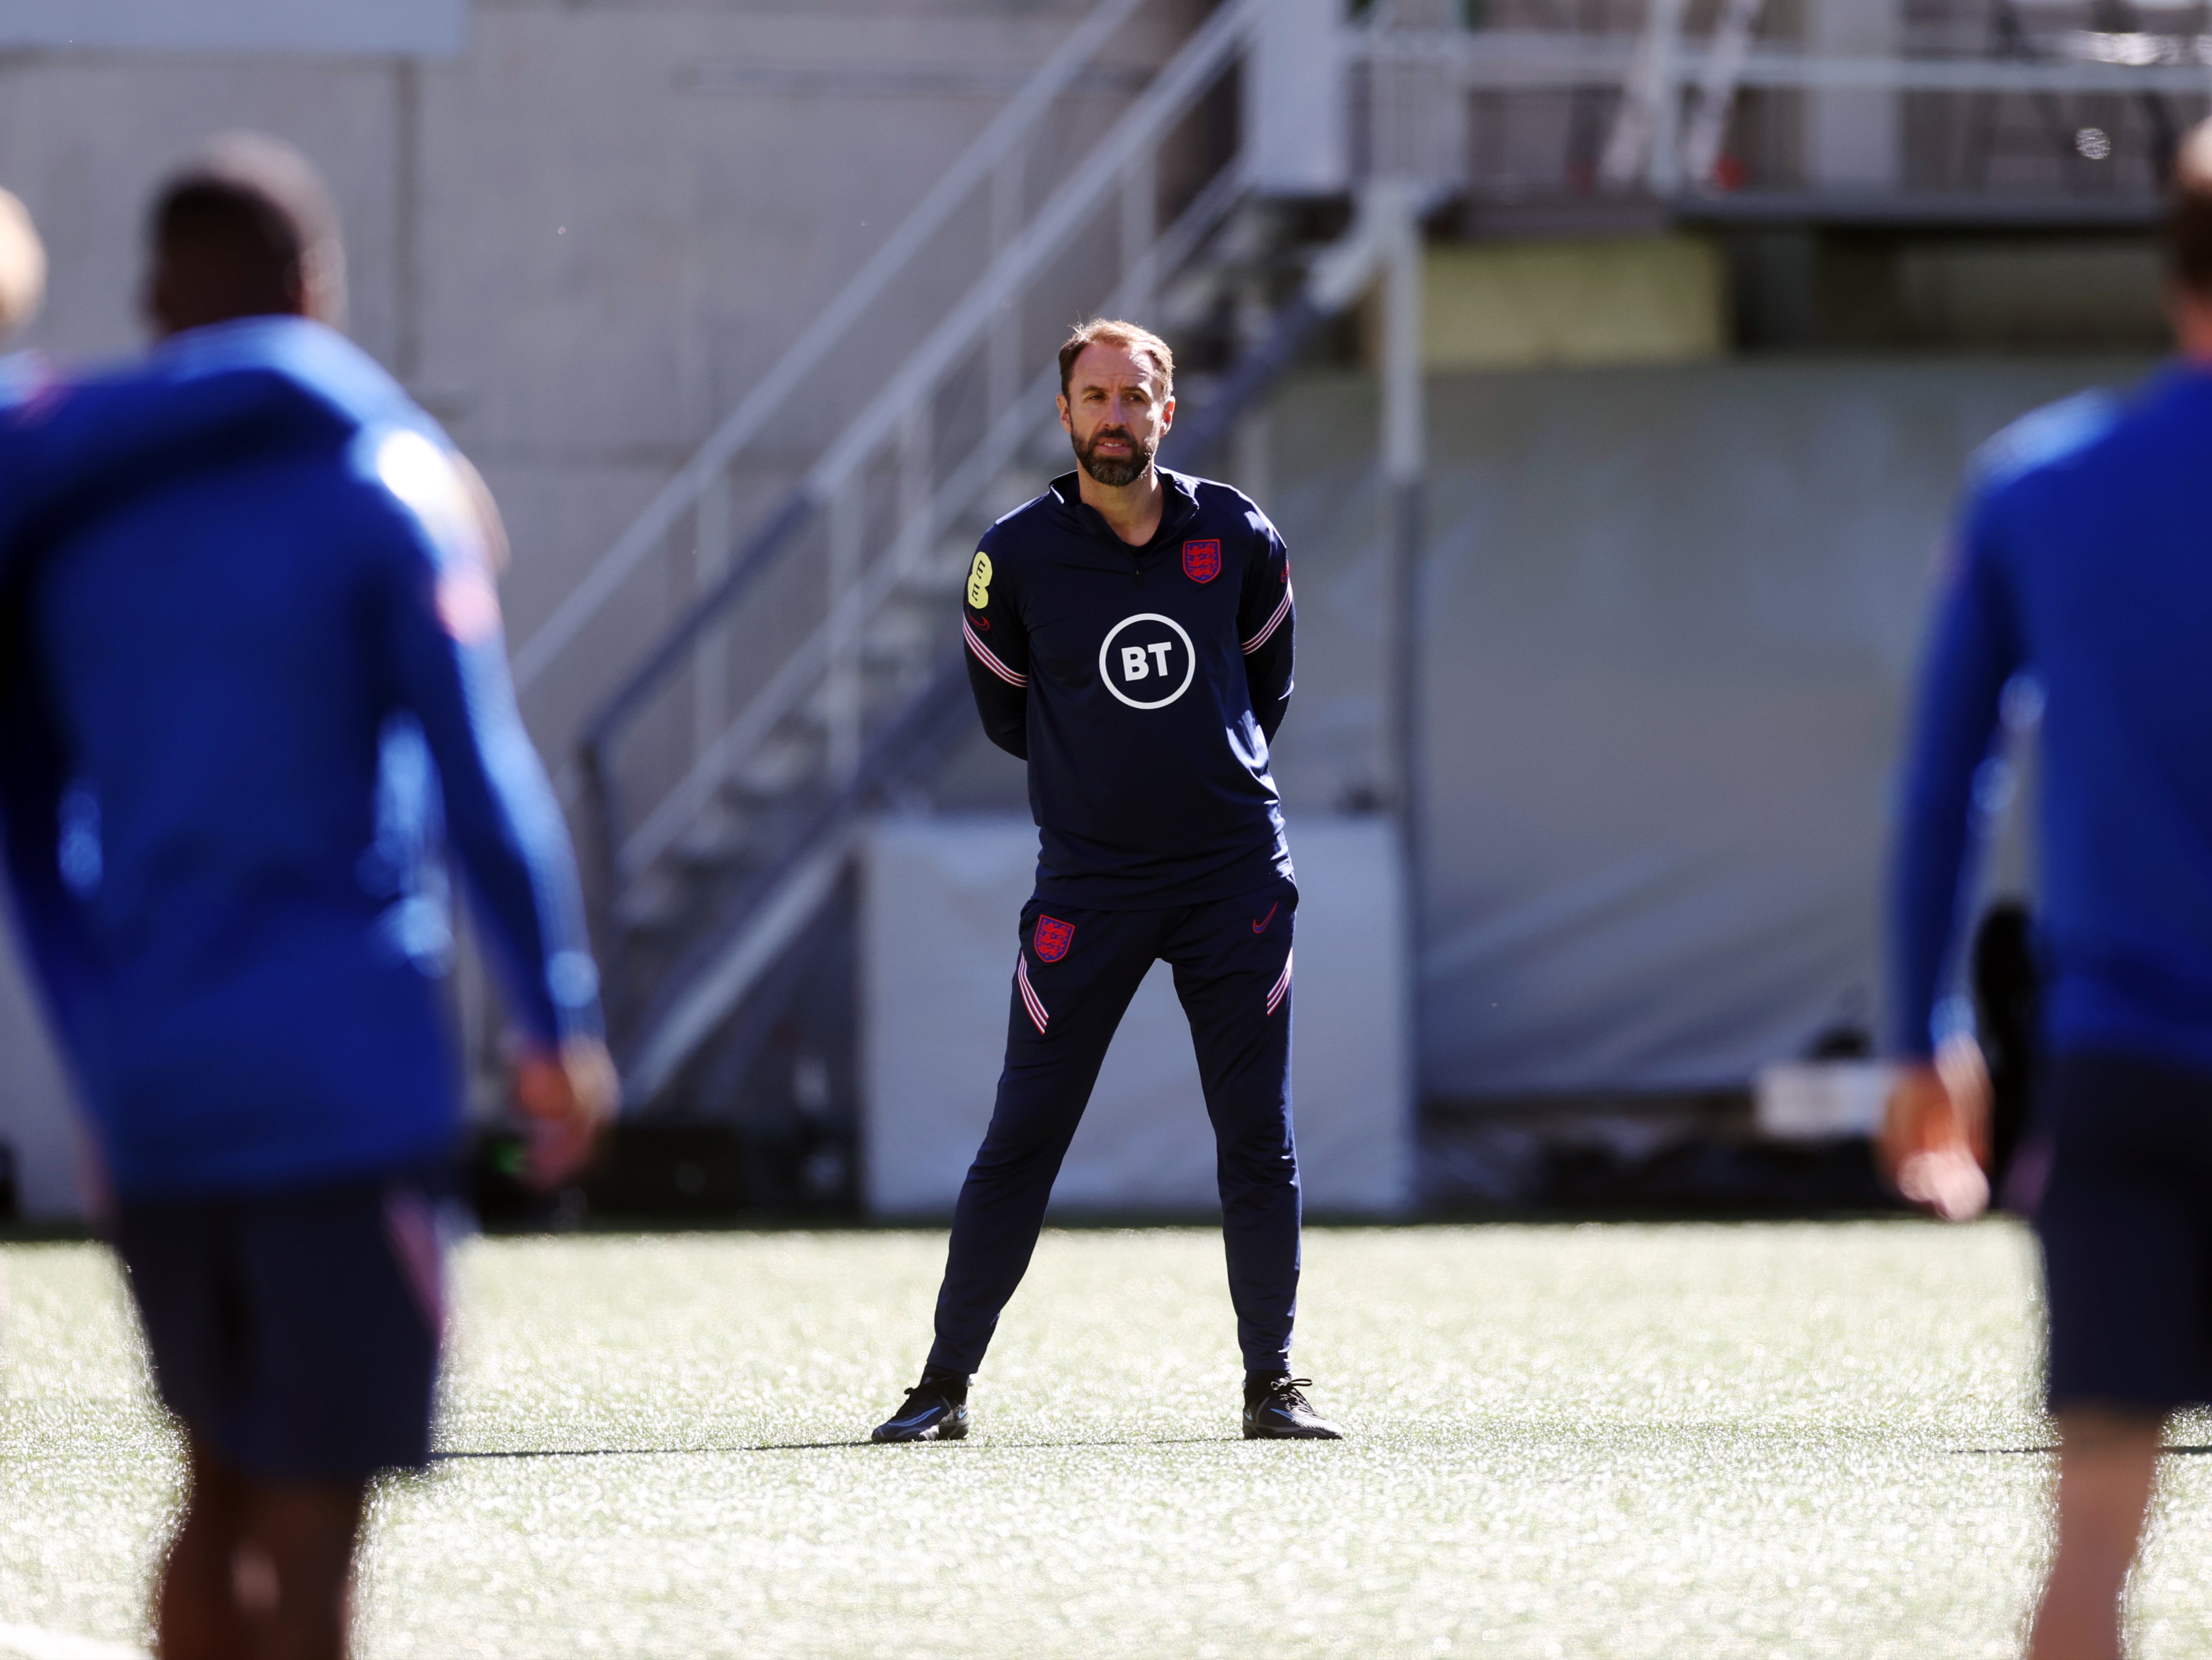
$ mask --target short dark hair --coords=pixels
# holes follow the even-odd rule
[[[1136,356],[1149,360],[1165,386],[1171,392],[1174,376],[1173,352],[1158,336],[1133,323],[1118,319],[1094,319],[1077,325],[1060,347],[1058,355],[1060,396],[1066,397],[1074,364],[1085,350],[1096,343],[1120,346]]]
[[[2197,125],[2184,138],[2177,152],[2161,237],[2169,275],[2180,287],[2193,294],[2212,300],[2212,120]]]
[[[313,314],[331,314],[343,308],[343,257],[338,215],[328,189],[312,163],[294,147],[263,135],[242,133],[219,138],[168,177],[156,194],[149,226],[157,259],[185,255],[220,260],[237,315],[281,313],[303,302]]]

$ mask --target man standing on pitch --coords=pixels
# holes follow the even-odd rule
[[[395,383],[335,331],[342,267],[334,212],[305,160],[268,140],[231,140],[167,185],[155,209],[149,308],[164,342],[145,364],[107,379],[46,387],[0,418],[0,842],[21,933],[80,1087],[159,1389],[184,1435],[184,1510],[163,1566],[155,1620],[163,1660],[337,1660],[345,1651],[349,1580],[371,1475],[427,1461],[442,1316],[439,1175],[459,1130],[454,1065],[436,987],[451,952],[436,848],[443,824],[472,884],[517,1030],[516,1098],[532,1121],[538,1174],[557,1180],[579,1164],[613,1098],[571,858],[556,802],[513,704],[493,581],[497,522],[472,476]]]
[[[1288,1364],[1299,1269],[1300,1205],[1289,1092],[1291,946],[1297,895],[1267,751],[1291,693],[1293,606],[1285,548],[1263,513],[1232,488],[1160,469],[1153,459],[1175,417],[1172,354],[1155,335],[1126,322],[1093,321],[1077,329],[1060,350],[1060,414],[1080,466],[987,532],[969,570],[963,621],[975,699],[991,740],[1025,761],[1041,848],[1035,896],[1021,914],[1006,1059],[989,1130],[958,1197],[932,1350],[921,1381],[874,1440],[957,1439],[968,1432],[968,1384],[1034,1251],[1052,1187],[1119,1020],[1154,961],[1168,961],[1189,1022],[1216,1142],[1230,1282],[1246,1372],[1243,1426],[1248,1438],[1339,1438],[1307,1403]]]
[[[2121,1596],[2152,1492],[2164,1422],[2176,1409],[2212,1402],[2212,762],[2206,747],[2212,724],[2212,124],[2183,144],[2166,230],[2169,305],[2180,358],[2126,401],[2084,396],[2029,416],[1992,442],[1981,457],[1933,635],[1912,735],[1894,878],[1894,958],[1906,1067],[1886,1127],[1883,1153],[1905,1191],[1957,1215],[1982,1199],[1969,1104],[1954,1098],[1929,1061],[1936,1007],[1970,887],[1978,775],[1990,754],[2007,684],[2029,675],[2042,694],[2039,949],[2046,977],[2036,1113],[2051,1146],[2048,1181],[2033,1211],[2044,1259],[2049,1327],[2047,1401],[2060,1426],[2056,1548],[2029,1638],[2031,1660],[2109,1660],[2121,1652]]]

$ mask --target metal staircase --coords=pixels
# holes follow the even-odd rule
[[[992,190],[997,250],[971,285],[848,417],[799,481],[741,537],[732,534],[732,463],[779,421],[867,300],[898,281],[898,258],[866,269],[770,375],[611,553],[576,603],[522,654],[523,672],[538,673],[631,570],[689,537],[713,579],[586,723],[572,775],[589,831],[598,930],[630,1110],[692,1106],[702,1065],[726,1085],[766,1036],[762,994],[788,977],[813,921],[836,896],[867,814],[915,791],[974,730],[957,622],[958,590],[981,530],[1072,465],[1053,413],[1058,337],[1077,317],[1133,314],[1187,342],[1214,327],[1243,344],[1219,374],[1183,375],[1184,414],[1165,459],[1192,467],[1218,446],[1319,326],[1362,293],[1388,240],[1370,212],[1331,245],[1303,239],[1299,219],[1247,199],[1243,156],[1227,144],[1207,145],[1202,119],[1252,47],[1267,0],[1227,0],[1206,18],[1115,121],[1030,209],[1006,171],[1063,87],[1146,0],[1105,0],[891,240],[908,259],[956,210],[960,191]]]
[[[1243,188],[1238,156],[1210,149],[1193,112],[1234,75],[1263,0],[1229,0],[1204,21],[1115,122],[1030,203],[1022,171],[1061,94],[1152,0],[1103,0],[647,511],[517,661],[525,681],[542,674],[636,569],[690,543],[703,581],[687,609],[586,723],[572,778],[586,819],[600,945],[632,1108],[652,1104],[771,970],[836,887],[865,812],[921,777],[969,729],[964,670],[953,648],[957,589],[979,532],[1067,465],[1053,418],[1052,348],[1070,320],[1094,312],[1191,316],[1212,307]],[[799,415],[813,375],[935,238],[980,202],[995,251],[964,292],[852,411],[797,483],[740,535],[732,521],[739,461]]]

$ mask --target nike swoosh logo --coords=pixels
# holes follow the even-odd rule
[[[1279,901],[1270,908],[1266,916],[1252,923],[1253,932],[1256,934],[1263,933],[1270,923],[1273,916],[1279,907]]]

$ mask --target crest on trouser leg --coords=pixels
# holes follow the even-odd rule
[[[1073,924],[1041,915],[1036,921],[1033,934],[1033,948],[1037,958],[1042,962],[1056,962],[1064,957],[1071,946],[1074,931]]]

